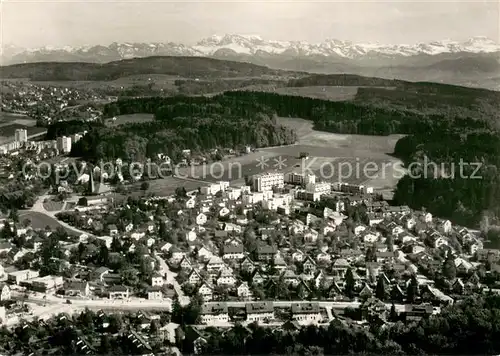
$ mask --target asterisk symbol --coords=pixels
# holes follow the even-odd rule
[[[287,161],[287,159],[280,156],[276,158],[274,158],[275,164],[273,166],[279,170],[283,169],[287,166],[285,162]]]
[[[263,156],[258,159],[257,160],[257,167],[263,170],[269,166],[269,159]]]

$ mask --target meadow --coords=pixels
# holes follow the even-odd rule
[[[154,116],[152,114],[148,114],[142,113],[143,114],[139,114],[121,115],[116,117],[116,120],[108,119],[105,121],[105,125],[109,127],[115,127],[119,125],[133,123],[141,123],[154,120]]]

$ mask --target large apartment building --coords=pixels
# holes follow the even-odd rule
[[[272,190],[275,187],[280,188],[284,188],[284,174],[277,172],[268,172],[268,173],[256,175],[253,178],[252,183],[254,191],[260,192]]]
[[[15,142],[27,142],[28,140],[27,130],[25,129],[16,129],[15,132]]]

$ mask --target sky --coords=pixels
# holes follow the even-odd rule
[[[486,36],[500,43],[499,1],[414,1],[402,0],[384,1],[366,0],[358,2],[352,1],[281,1],[229,0],[221,2],[204,0],[179,2],[163,0],[144,0],[140,1],[122,0],[115,1],[107,0],[51,0],[0,0],[1,43],[25,47],[58,46],[107,45],[113,42],[177,42],[192,44],[203,38],[216,34],[257,34],[266,39],[318,42],[331,38],[356,42],[378,42],[386,44],[426,42],[445,39],[464,40],[477,36]]]

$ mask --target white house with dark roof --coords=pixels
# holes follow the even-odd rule
[[[226,303],[217,303],[213,304],[208,304],[210,305],[204,304],[200,314],[202,323],[207,325],[220,324],[225,324],[229,322],[228,308]]]
[[[265,302],[260,302],[248,303],[245,305],[245,309],[247,317],[247,322],[259,322],[261,323],[275,319],[274,308],[272,302],[267,301]]]

